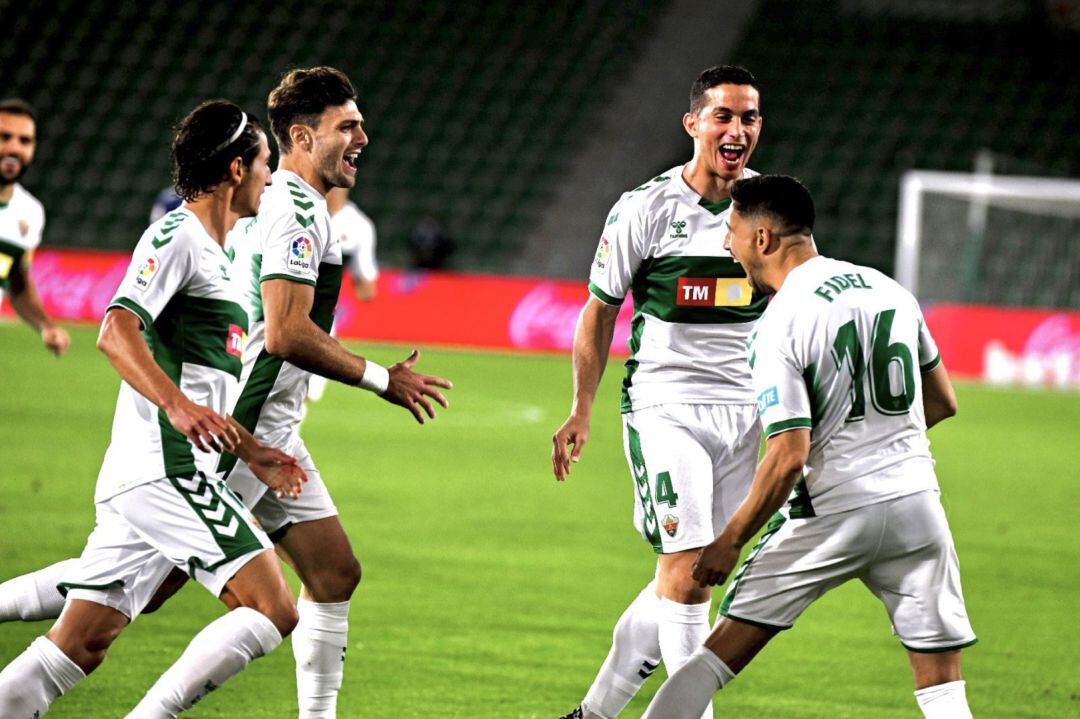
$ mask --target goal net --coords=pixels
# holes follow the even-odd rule
[[[902,178],[895,271],[896,279],[925,303],[947,302],[1055,309],[1080,309],[1080,181],[1060,179],[911,170]]]

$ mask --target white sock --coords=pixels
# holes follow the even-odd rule
[[[329,603],[317,603],[300,598],[298,602],[299,621],[291,636],[296,668],[299,719],[335,719],[338,693],[341,687],[347,642],[349,602]]]
[[[965,683],[963,679],[933,686],[918,690],[914,692],[916,699],[923,714],[928,719],[972,719],[972,715],[967,703],[965,689]]]
[[[67,559],[39,570],[10,579],[0,584],[0,622],[20,621],[34,621],[59,618],[65,600],[58,590],[57,585],[69,568],[78,563],[78,559]]]
[[[709,704],[714,694],[733,679],[735,675],[720,658],[707,648],[700,646],[681,667],[671,675],[654,697],[642,719],[698,719]]]
[[[171,719],[192,706],[227,680],[245,668],[250,661],[270,652],[281,643],[282,637],[272,622],[264,615],[254,609],[240,607],[219,618],[208,625],[194,637],[180,658],[163,674],[135,708],[127,715],[127,719]]]
[[[0,672],[0,717],[19,719],[44,716],[53,701],[73,687],[87,675],[47,638],[43,636],[36,639],[22,654],[17,657]]]
[[[639,594],[620,617],[614,628],[612,646],[604,662],[581,704],[586,719],[612,719],[621,712],[660,663],[661,655],[658,634],[657,612],[659,600],[655,591],[655,582],[650,582]]]
[[[661,654],[669,677],[684,665],[693,653],[702,647],[710,632],[709,617],[710,602],[695,604],[682,604],[666,598],[659,598],[658,633]],[[706,707],[701,715],[702,719],[712,719],[713,715],[711,704]]]

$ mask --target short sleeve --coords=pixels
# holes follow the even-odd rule
[[[181,236],[164,242],[154,231],[148,230],[137,245],[126,273],[113,299],[106,309],[117,307],[133,312],[139,317],[145,330],[151,325],[172,298],[188,284],[195,273],[197,264],[197,249],[193,243],[183,241]]]
[[[598,299],[608,305],[620,306],[630,289],[633,278],[643,259],[644,251],[640,213],[623,201],[619,201],[609,214],[603,234],[600,240],[590,273],[589,290]]]
[[[326,233],[318,217],[308,216],[306,225],[298,221],[295,216],[289,215],[278,219],[261,228],[262,236],[262,258],[261,281],[283,279],[315,286],[318,276],[318,267],[327,249]]]
[[[364,215],[358,214],[354,226],[354,230],[356,237],[356,248],[352,260],[353,265],[350,269],[355,275],[365,280],[372,281],[376,280],[378,276],[378,268],[376,258],[376,230],[373,222]]]
[[[941,358],[937,345],[930,333],[924,318],[920,311],[919,320],[919,327],[918,350],[920,369],[921,373],[928,373],[935,369],[941,362]]]
[[[799,360],[794,355],[792,338],[786,333],[770,332],[768,327],[760,327],[752,346],[752,374],[760,421],[766,438],[794,429],[812,429],[810,399]]]

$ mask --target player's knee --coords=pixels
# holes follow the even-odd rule
[[[52,632],[46,635],[74,663],[87,675],[92,672],[102,664],[112,643],[119,635],[122,627],[102,627],[82,631],[76,636],[64,634],[56,634]]]
[[[324,565],[316,575],[312,577],[310,582],[305,582],[308,591],[316,602],[339,602],[348,601],[360,583],[362,574],[360,562],[353,554],[347,556],[331,564]]]
[[[255,609],[268,618],[274,625],[283,638],[287,636],[296,628],[299,618],[296,606],[290,597],[286,599],[278,598],[261,603]]]

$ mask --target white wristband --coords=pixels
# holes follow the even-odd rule
[[[360,387],[380,395],[386,392],[388,388],[390,379],[388,369],[370,360],[366,360],[366,366],[364,374],[359,383]]]

